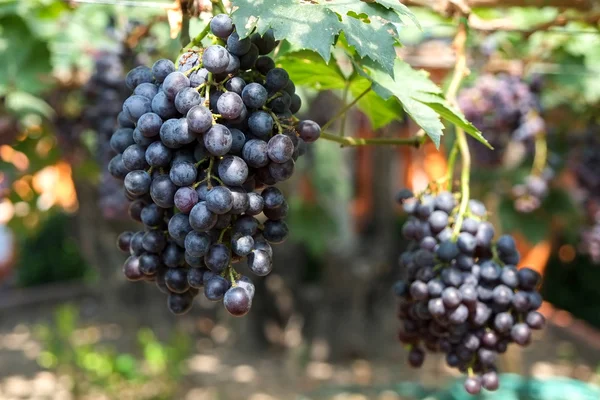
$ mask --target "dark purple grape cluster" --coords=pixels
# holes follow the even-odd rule
[[[503,74],[496,75],[486,74],[479,77],[472,87],[464,89],[459,93],[458,102],[461,109],[467,118],[482,132],[495,150],[491,150],[473,140],[474,155],[477,162],[482,165],[497,165],[502,161],[503,151],[497,151],[504,149],[511,140],[522,141],[533,138],[538,134],[545,131],[545,122],[540,116],[540,100],[537,91],[520,78],[515,76]]]
[[[496,360],[499,354],[505,352],[510,342],[525,346],[531,342],[532,329],[542,329],[545,319],[537,310],[542,305],[542,298],[537,289],[540,282],[540,275],[530,268],[515,268],[520,258],[513,237],[505,234],[494,241],[494,227],[486,220],[487,214],[485,206],[477,200],[470,200],[465,217],[458,231],[454,232],[458,209],[457,197],[448,191],[435,194],[426,193],[413,199],[403,195],[403,206],[409,217],[402,229],[404,237],[410,241],[408,249],[400,255],[400,264],[406,278],[395,283],[394,292],[400,298],[398,316],[403,324],[398,336],[402,343],[410,347],[408,362],[413,368],[423,365],[426,351],[445,354],[447,364],[469,374],[464,387],[471,394],[479,393],[481,389],[495,390],[499,387]]]
[[[547,167],[541,174],[537,175],[533,174],[529,175],[525,178],[524,183],[513,186],[512,190],[512,194],[514,198],[515,209],[519,212],[524,213],[529,213],[538,209],[548,194],[550,182],[554,176],[554,172],[551,168]]]
[[[176,65],[167,59],[158,60],[152,67],[137,67],[127,74],[126,84],[133,93],[123,104],[118,127],[111,139],[111,146],[117,154],[109,164],[110,174],[124,181],[125,194],[131,200],[130,213],[132,218],[143,223],[146,230],[120,234],[117,247],[131,255],[123,266],[125,276],[131,280],[155,281],[160,290],[168,295],[168,307],[175,314],[187,313],[201,288],[210,301],[223,301],[228,312],[235,316],[242,316],[250,310],[255,289],[248,277],[239,274],[232,265],[246,259],[250,272],[263,277],[272,271],[272,244],[282,243],[288,237],[288,228],[284,220],[288,212],[288,205],[282,192],[273,185],[292,177],[296,160],[306,152],[306,143],[314,142],[320,135],[320,125],[310,120],[299,121],[292,115],[300,109],[300,100],[286,70],[277,67],[268,55],[277,44],[271,31],[246,38],[239,37],[230,17],[218,14],[210,23],[212,33],[224,46],[216,44],[200,50],[185,52]]]
[[[597,126],[590,126],[585,134],[584,139],[573,151],[571,163],[571,168],[579,186],[585,197],[585,202],[584,207],[587,215],[588,225],[583,231],[581,237],[581,250],[590,256],[591,260],[595,263],[600,263],[600,173],[600,143],[599,134]]]

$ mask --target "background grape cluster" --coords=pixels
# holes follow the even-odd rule
[[[436,194],[424,194],[415,199],[406,194],[401,197],[404,209],[410,216],[402,228],[403,236],[410,241],[409,248],[400,255],[400,265],[407,276],[395,284],[395,294],[400,298],[398,316],[402,322],[399,340],[410,347],[408,361],[411,366],[420,367],[425,360],[425,351],[445,353],[447,365],[468,373],[464,388],[471,394],[479,393],[482,387],[488,390],[495,390],[499,387],[496,362],[498,354],[505,352],[511,342],[525,347],[531,340],[532,329],[542,329],[545,318],[537,310],[543,302],[538,290],[541,275],[529,268],[516,269],[520,256],[511,235],[502,235],[494,242],[495,231],[493,225],[486,220],[487,214],[485,206],[480,201],[470,200],[465,218],[458,231],[454,232],[458,206],[455,195],[446,191]]]
[[[589,226],[583,230],[581,246],[583,251],[588,254],[594,263],[600,263],[600,157],[600,141],[598,138],[599,131],[590,127],[584,135],[583,143],[574,151],[572,163],[572,169],[580,189],[584,192],[586,200],[584,206]]]
[[[277,67],[268,55],[277,45],[272,32],[240,39],[229,16],[219,14],[209,23],[215,44],[201,50],[185,52],[179,59],[177,67],[169,60],[161,59],[151,67],[136,67],[127,74],[126,85],[134,93],[125,100],[118,116],[119,127],[110,138],[110,146],[116,153],[107,167],[113,176],[124,181],[125,194],[131,201],[129,212],[132,218],[143,223],[145,229],[137,232],[124,232],[118,238],[118,248],[131,254],[123,266],[124,275],[131,280],[154,281],[160,290],[168,295],[168,307],[175,314],[185,313],[191,308],[193,299],[202,288],[208,300],[222,301],[231,315],[240,316],[249,312],[254,294],[253,282],[233,269],[234,264],[246,259],[250,272],[263,277],[272,271],[272,244],[284,242],[289,232],[284,220],[288,212],[288,205],[281,191],[272,185],[292,177],[295,161],[306,151],[306,144],[317,140],[320,134],[320,125],[308,120],[300,121],[292,115],[300,109],[301,101],[286,71]]]
[[[485,136],[495,150],[491,150],[473,140],[470,144],[477,162],[482,165],[494,166],[500,163],[506,147],[511,140],[525,141],[546,130],[544,121],[540,116],[541,105],[537,85],[529,85],[520,78],[515,76],[504,74],[493,75],[485,74],[477,78],[473,86],[462,90],[458,97],[458,103],[468,120],[472,122]]]

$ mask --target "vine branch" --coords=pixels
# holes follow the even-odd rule
[[[351,146],[353,147],[369,145],[404,145],[413,146],[418,148],[422,143],[421,138],[416,136],[408,138],[358,138],[334,135],[323,131],[320,136],[322,139],[336,142],[341,144],[343,146]]]
[[[453,231],[453,238],[457,237],[460,231],[470,196],[470,178],[471,158],[466,135],[463,129],[457,126],[456,129],[456,135],[457,145],[461,155],[461,199],[458,213]],[[452,79],[447,92],[447,98],[450,103],[457,106],[456,95],[462,81],[469,72],[467,65],[466,43],[467,41],[467,22],[466,18],[461,18],[456,35],[453,42],[453,46],[456,54],[456,63]]]
[[[334,121],[343,116],[356,104],[360,101],[360,99],[370,92],[371,88],[372,87],[369,87],[360,94],[351,102],[344,106],[331,118],[322,126],[322,130],[326,130]]]

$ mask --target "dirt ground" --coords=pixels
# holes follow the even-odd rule
[[[179,390],[178,399],[219,400],[329,399],[334,400],[403,400],[411,397],[400,397],[396,390],[401,382],[432,388],[444,386],[457,375],[447,368],[440,357],[430,357],[421,370],[412,370],[404,364],[405,351],[394,339],[395,320],[380,329],[386,333],[372,339],[373,351],[363,357],[331,358],[328,342],[316,339],[309,343],[302,337],[301,329],[290,329],[284,333],[286,346],[257,351],[250,343],[244,343],[248,328],[243,322],[208,318],[200,311],[183,319],[163,318],[161,313],[155,320],[157,335],[166,334],[175,327],[188,333],[193,341],[192,350],[187,358],[185,378]],[[65,299],[55,301],[37,302],[0,309],[0,400],[27,399],[43,400],[50,399],[64,400],[76,398],[68,390],[72,383],[68,376],[61,376],[40,367],[36,360],[43,349],[34,334],[36,324],[48,322],[53,312]],[[501,370],[541,378],[556,376],[570,377],[594,384],[600,384],[600,376],[597,369],[600,363],[600,350],[591,342],[574,334],[572,326],[561,327],[553,320],[546,331],[538,333],[532,345],[523,350],[510,351],[501,360]],[[132,316],[135,311],[123,307],[119,314],[102,308],[100,300],[91,297],[75,295],[69,301],[74,302],[80,307],[82,318],[81,324],[96,335],[96,340],[109,343],[121,349],[128,349],[134,341],[140,322]],[[103,399],[107,397],[90,394],[82,398]],[[145,313],[153,309],[152,305],[145,308]],[[124,393],[119,399],[128,398]]]

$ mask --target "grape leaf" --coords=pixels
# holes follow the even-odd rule
[[[335,62],[326,63],[316,53],[309,51],[298,51],[300,52],[289,53],[277,60],[277,64],[286,69],[295,83],[302,86],[311,87],[320,90],[340,90],[346,87],[346,78]],[[372,91],[359,100],[357,106],[369,119],[374,129],[380,128],[401,117],[402,109],[395,97],[385,100]],[[353,79],[349,89],[351,93],[355,98],[370,86],[371,82],[365,78],[360,76]]]
[[[246,37],[255,29],[260,34],[264,34],[268,29],[272,28],[276,39],[281,40],[285,39],[302,48],[316,51],[328,62],[331,55],[331,47],[342,26],[336,14],[329,9],[320,5],[303,3],[299,0],[232,0],[233,7],[239,7],[233,12],[232,17],[240,37]]]
[[[332,45],[340,33],[344,34],[348,44],[355,48],[361,58],[367,57],[378,64],[389,74],[393,74],[393,67],[396,54],[394,46],[398,36],[398,26],[402,25],[402,15],[412,14],[405,8],[369,2],[350,0],[328,0],[317,3],[300,0],[232,0],[233,5],[238,8],[231,14],[240,36],[246,36],[254,30],[261,34],[272,27],[277,39],[290,41],[294,46],[318,52],[325,60],[329,61]]]
[[[421,28],[420,24],[413,13],[403,4],[398,0],[360,0],[370,3],[376,3],[381,5],[389,9],[393,10],[400,15],[407,17],[412,20],[417,27]]]
[[[284,56],[277,59],[277,64],[282,67],[288,72],[294,83],[298,85],[312,87],[321,90],[343,89],[346,84],[346,78],[335,62],[326,63],[315,52],[305,50],[296,52],[289,53]]]
[[[462,128],[469,134],[486,146],[490,147],[488,142],[477,128],[467,121],[463,114],[452,107],[444,97],[441,89],[429,79],[427,73],[415,70],[405,62],[397,59],[395,63],[394,74],[395,78],[390,77],[386,72],[381,70],[375,65],[370,65],[366,63],[362,66],[355,65],[360,74],[372,81],[372,89],[385,100],[394,97],[401,102],[404,109],[411,117],[429,136],[436,146],[439,146],[444,127],[441,121],[440,117]]]
[[[2,27],[2,37],[0,41],[0,85],[0,94],[6,93],[10,88],[14,88],[31,93],[38,93],[49,85],[43,76],[49,76],[51,72],[50,53],[47,43],[33,36],[30,30],[22,18],[14,14],[0,18],[0,27]]]

